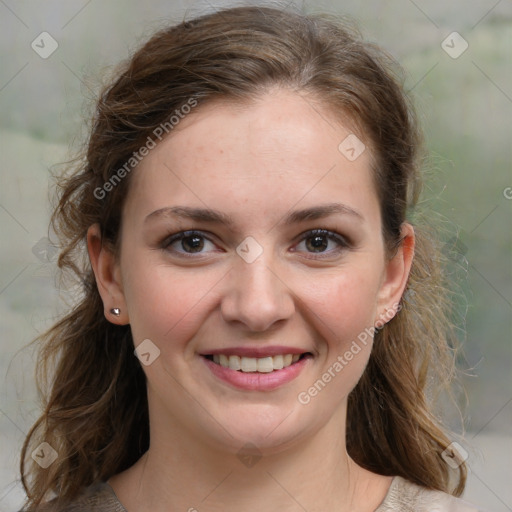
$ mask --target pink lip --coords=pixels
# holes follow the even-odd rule
[[[257,358],[280,355],[293,354],[302,354],[308,352],[308,350],[295,347],[279,346],[274,346],[264,347],[260,346],[256,347],[250,347],[244,346],[242,347],[235,347],[220,349],[215,349],[204,353],[201,355],[218,355],[223,354],[227,356],[234,355]]]
[[[248,372],[247,373],[223,367],[204,357],[201,357],[214,376],[235,387],[241,389],[255,391],[267,391],[275,389],[289,382],[298,376],[299,374],[309,362],[310,357],[305,357],[285,368],[268,373]],[[292,353],[290,352],[279,352],[282,353]],[[225,354],[227,352],[218,352]]]

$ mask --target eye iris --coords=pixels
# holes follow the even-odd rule
[[[323,235],[316,235],[311,237],[306,241],[306,245],[308,246],[308,249],[311,249],[315,252],[320,252],[326,249],[328,244],[328,242],[327,238]]]
[[[199,252],[204,246],[204,241],[202,237],[195,235],[194,235],[183,238],[182,245],[183,249],[189,252]]]

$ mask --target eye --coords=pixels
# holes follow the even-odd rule
[[[162,248],[182,255],[201,254],[209,252],[208,249],[215,249],[216,247],[214,243],[201,232],[193,231],[187,231],[183,232],[177,233],[165,239],[162,244]]]
[[[325,254],[331,255],[341,251],[350,247],[350,243],[342,236],[337,233],[323,229],[314,229],[302,235],[301,242],[294,248],[294,252],[298,250],[320,255]]]

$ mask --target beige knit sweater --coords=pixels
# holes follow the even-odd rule
[[[482,512],[481,510],[462,500],[442,492],[429,490],[412,483],[400,477],[395,476],[384,499],[375,512]],[[90,487],[75,501],[62,512],[127,512],[116,496],[109,484],[103,482]]]

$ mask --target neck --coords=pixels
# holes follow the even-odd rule
[[[256,511],[350,511],[372,512],[384,498],[391,479],[370,473],[353,462],[346,452],[344,411],[332,416],[330,421],[319,431],[294,442],[278,453],[262,455],[256,451],[245,455],[219,450],[203,443],[184,429],[152,428],[150,449],[134,466],[109,481],[121,502],[129,512],[184,510],[192,512],[206,509],[213,512]]]

